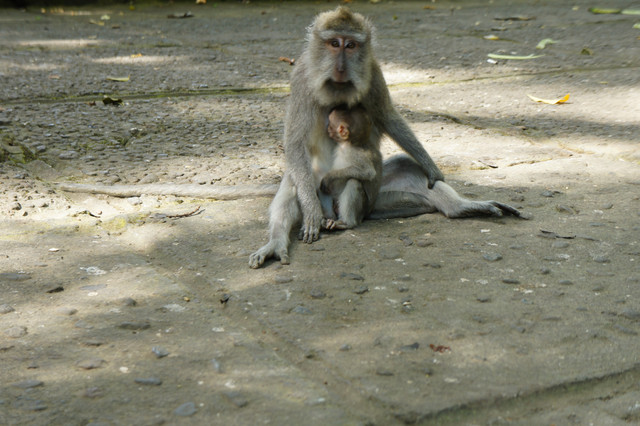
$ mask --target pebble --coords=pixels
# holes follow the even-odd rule
[[[82,360],[77,362],[76,365],[78,367],[87,370],[91,369],[95,369],[103,367],[106,363],[106,361],[102,359],[96,358],[91,358],[93,359]]]
[[[391,249],[382,249],[378,251],[378,256],[382,259],[396,259],[401,257],[401,254],[399,250]]]
[[[89,398],[95,398],[100,397],[104,394],[103,393],[102,389],[98,387],[90,387],[84,390],[83,396]]]
[[[503,283],[508,284],[516,285],[520,284],[520,281],[516,279],[512,278],[506,278],[502,279],[502,281]]]
[[[211,364],[215,372],[216,371],[218,373],[222,373],[222,366],[220,361],[214,358],[211,360]]]
[[[126,306],[132,307],[137,306],[137,302],[134,299],[127,297],[120,300],[121,305]]]
[[[15,309],[9,305],[7,304],[4,304],[0,305],[0,314],[6,314],[15,311]]]
[[[7,273],[0,273],[0,281],[24,281],[32,278],[29,274],[19,272],[15,273],[9,272]]]
[[[169,355],[169,351],[166,349],[160,346],[154,346],[151,351],[157,358],[161,358],[165,357]]]
[[[319,289],[312,289],[310,293],[311,298],[316,299],[322,299],[326,297],[326,293],[323,291]]]
[[[566,205],[558,205],[557,204],[556,209],[558,212],[563,213],[574,215],[580,212],[578,210]]]
[[[550,198],[554,196],[554,192],[552,191],[546,190],[539,194],[543,197],[545,197]]]
[[[629,309],[624,311],[619,315],[630,320],[636,321],[640,321],[640,311]]]
[[[191,416],[195,414],[197,410],[194,403],[192,402],[186,402],[175,409],[173,413],[178,416],[185,417]]]
[[[421,247],[427,247],[433,245],[433,241],[430,240],[425,238],[417,238],[415,242],[416,246]]]
[[[344,278],[345,279],[363,281],[364,279],[364,277],[358,274],[342,272],[340,275],[340,278]]]
[[[610,261],[610,260],[607,256],[601,255],[597,255],[593,257],[593,260],[598,263],[609,263]]]
[[[27,389],[41,386],[45,385],[43,381],[32,379],[28,379],[30,380],[26,380],[12,384],[12,386],[24,389]]]
[[[409,345],[404,345],[398,348],[399,351],[405,351],[403,352],[410,351],[414,351],[420,348],[418,347],[420,346],[418,342],[415,342]]]
[[[311,315],[313,312],[309,309],[303,306],[299,305],[292,309],[292,312],[297,313],[303,315]]]
[[[127,321],[118,325],[118,328],[129,330],[140,330],[149,329],[150,327],[150,323],[145,321],[138,322],[132,321]]]
[[[154,377],[151,377],[147,378],[138,378],[134,379],[134,382],[138,384],[152,386],[158,386],[162,384],[162,380]]]
[[[15,326],[8,329],[6,329],[4,333],[9,337],[14,338],[19,338],[24,336],[27,335],[27,327],[21,326]]]
[[[225,392],[223,393],[229,400],[231,402],[239,408],[245,407],[249,402],[247,398],[243,396],[240,392],[234,391],[228,391],[230,392]]]
[[[352,346],[349,344],[344,344],[338,349],[341,351],[348,351],[352,349]]]
[[[483,255],[483,257],[484,259],[491,262],[498,261],[502,259],[502,255],[498,253],[487,253]]]
[[[376,375],[390,377],[388,376],[392,376],[395,374],[391,371],[383,368],[378,368],[376,371]]]
[[[285,275],[276,275],[275,278],[275,283],[277,284],[281,284],[288,283],[293,281],[293,276],[287,274]]]
[[[487,303],[491,301],[491,298],[487,296],[479,296],[475,299],[479,302],[482,303]]]
[[[78,312],[77,309],[68,307],[61,307],[63,308],[59,308],[55,311],[59,314],[62,315],[70,316],[75,314]]]
[[[566,279],[564,280],[560,280],[559,283],[561,285],[569,286],[574,284],[573,283],[571,280]]]
[[[369,289],[367,286],[361,285],[363,286],[359,286],[354,289],[354,293],[360,295],[365,293],[369,291]]]
[[[556,241],[552,243],[552,247],[555,248],[565,248],[569,246],[569,243],[565,241]]]
[[[74,159],[78,157],[78,152],[77,152],[73,150],[68,150],[70,151],[65,151],[59,154],[58,157],[61,159],[67,160],[70,159]]]

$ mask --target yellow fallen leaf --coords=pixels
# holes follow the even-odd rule
[[[558,42],[552,39],[548,38],[542,40],[536,45],[536,49],[543,49],[545,48],[547,44],[554,44]]]
[[[569,100],[570,94],[568,94],[561,98],[553,100],[544,99],[535,97],[529,94],[527,94],[528,97],[535,102],[539,102],[547,104],[560,104],[564,103]]]
[[[490,53],[487,57],[494,59],[516,60],[525,60],[538,58],[543,56],[545,55],[533,55],[533,54],[525,56],[503,55]]]
[[[103,21],[96,21],[92,19],[88,21],[90,22],[89,23],[100,26],[104,26],[105,24],[105,22]]]
[[[625,9],[621,11],[622,14],[629,15],[640,15],[640,9]]]
[[[130,57],[133,58],[138,58],[143,56],[143,54],[139,53],[135,54],[131,54]]]
[[[635,24],[633,26],[634,29],[640,29],[640,22],[639,22]]]
[[[127,82],[131,79],[130,78],[129,76],[125,77],[108,77],[110,76],[106,77],[107,80],[121,82]]]
[[[487,40],[491,40],[494,41],[499,40],[499,37],[492,34],[488,35],[483,36],[483,38]]]

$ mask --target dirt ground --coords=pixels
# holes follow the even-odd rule
[[[248,255],[266,242],[268,198],[221,201],[146,195],[128,198],[66,193],[56,188],[56,182],[119,184],[172,182],[211,185],[279,182],[283,169],[282,130],[291,66],[277,58],[299,56],[307,27],[317,12],[335,7],[335,2],[250,2],[147,4],[0,11],[0,425],[304,424],[623,425],[640,423],[640,34],[638,15],[589,13],[593,1],[496,1],[352,2],[350,7],[370,17],[378,29],[376,50],[395,103],[445,173],[449,183],[468,198],[501,200],[519,208],[532,219],[449,219],[436,214],[398,220],[368,221],[355,230],[326,234],[315,244],[292,243],[288,267],[272,261],[260,270],[248,269]],[[560,105],[537,104],[528,97],[559,98],[569,93],[569,101]],[[490,59],[488,54],[545,56],[527,60]],[[398,151],[393,142],[384,142],[385,157]],[[639,9],[624,2],[606,2],[606,6]],[[535,45],[548,38],[558,41],[540,50]],[[105,96],[122,104],[103,104]]]

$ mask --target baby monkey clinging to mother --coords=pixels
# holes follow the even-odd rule
[[[372,45],[373,26],[369,20],[345,7],[339,7],[335,10],[319,14],[308,29],[306,46],[294,67],[291,78],[291,93],[285,119],[285,173],[270,208],[270,235],[267,243],[250,256],[249,267],[258,268],[269,258],[275,257],[285,264],[289,263],[288,247],[291,230],[300,224],[299,238],[306,243],[317,241],[322,223],[326,225],[327,203],[320,186],[327,175],[326,185],[333,184],[332,174],[355,165],[349,162],[349,156],[340,154],[341,144],[330,137],[327,131],[327,119],[331,111],[342,105],[352,109],[359,105],[365,112],[371,124],[367,141],[371,156],[380,155],[380,140],[384,134],[397,143],[408,155],[400,155],[386,160],[374,179],[348,179],[337,197],[338,222],[343,221],[347,227],[359,224],[364,217],[373,218],[405,217],[430,212],[439,211],[448,217],[461,217],[479,215],[501,216],[505,213],[520,216],[519,212],[512,207],[495,201],[471,201],[459,196],[456,191],[444,182],[444,176],[406,122],[394,107],[380,67],[374,57]],[[377,197],[371,191],[377,178],[380,182]],[[342,204],[340,198],[349,193],[348,202]],[[353,190],[350,181],[356,181]]]
[[[382,156],[375,141],[371,139],[371,131],[372,123],[363,107],[359,105],[350,109],[344,106],[335,108],[329,113],[327,129],[328,134],[337,144],[334,153],[333,168],[321,179],[319,197],[322,204],[324,217],[323,228],[330,230],[335,229],[348,229],[357,226],[373,209],[380,187],[382,176]]]

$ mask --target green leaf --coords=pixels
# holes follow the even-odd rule
[[[617,14],[621,13],[622,9],[599,8],[594,8],[596,7],[588,9],[590,13],[597,14]]]
[[[547,38],[542,40],[536,45],[536,49],[543,49],[545,48],[547,44],[554,44],[558,42],[554,40],[549,38]]]

